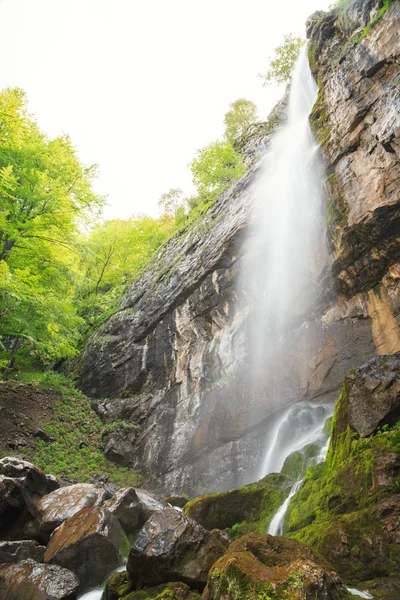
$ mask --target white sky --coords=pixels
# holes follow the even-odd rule
[[[256,103],[264,119],[283,91],[264,87],[257,74],[267,71],[269,57],[287,32],[304,36],[304,22],[317,9],[325,10],[332,0],[97,0],[0,0],[0,57],[0,88],[17,85],[28,93],[30,111],[36,114],[40,127],[51,136],[69,133],[84,163],[100,163],[100,176],[95,185],[97,192],[108,195],[107,218],[127,217],[134,213],[157,214],[157,199],[172,187],[182,187],[188,194],[192,192],[191,175],[187,166],[198,149],[222,136],[224,115],[232,101],[244,96]]]

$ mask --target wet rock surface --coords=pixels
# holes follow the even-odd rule
[[[79,583],[79,581],[75,574],[67,570],[57,566],[40,564],[32,560],[26,560],[16,564],[0,564],[0,600],[76,600]]]
[[[45,562],[61,566],[74,572],[80,579],[80,592],[92,586],[100,585],[108,574],[120,565],[129,548],[129,543],[117,519],[106,509],[99,507],[90,507],[81,510],[58,527],[53,534],[47,547],[44,557]]]
[[[41,530],[44,534],[50,534],[53,530],[82,509],[90,507],[101,503],[104,498],[104,490],[93,485],[81,483],[61,488],[43,497],[37,505],[37,513],[40,524]]]
[[[224,553],[225,549],[216,538],[194,521],[188,518],[181,513],[172,509],[167,509],[162,512],[154,513],[142,528],[129,552],[127,570],[135,587],[152,586],[162,583],[179,580],[192,586],[202,588],[206,583],[209,570],[215,561]]]

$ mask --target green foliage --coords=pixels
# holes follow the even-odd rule
[[[162,213],[166,215],[175,216],[178,210],[183,210],[185,213],[187,202],[186,198],[182,189],[178,188],[171,188],[168,192],[162,194],[158,202],[158,205]]]
[[[102,198],[93,193],[91,186],[96,173],[96,166],[86,167],[81,164],[67,135],[51,140],[41,133],[35,121],[28,115],[26,95],[20,89],[5,89],[0,94],[0,335],[4,341],[3,367],[8,360],[8,366],[12,369],[19,349],[29,347],[44,364],[62,358],[75,354],[81,320],[74,307],[73,294],[77,275],[75,242],[78,227],[99,211],[103,202]]]
[[[224,119],[225,129],[224,136],[228,143],[233,145],[235,141],[245,133],[248,128],[258,120],[257,109],[256,105],[252,101],[241,98],[230,104],[230,110],[225,115]]]
[[[193,177],[193,183],[196,185],[199,196],[199,203],[203,205],[212,204],[224,189],[244,174],[246,170],[241,157],[228,142],[221,142],[217,141],[198,151],[195,158],[190,165]]]
[[[269,68],[265,76],[263,76],[265,80],[265,85],[269,85],[273,83],[279,84],[284,84],[290,81],[294,66],[301,49],[305,43],[305,40],[290,34],[285,36],[282,44],[274,49],[274,57],[271,58],[269,62]]]
[[[105,427],[90,406],[90,401],[81,393],[77,390],[71,380],[58,373],[50,372],[28,372],[20,375],[19,380],[36,385],[41,389],[50,390],[60,393],[60,399],[56,406],[53,418],[47,423],[43,425],[43,430],[55,440],[48,443],[38,438],[33,449],[18,448],[18,453],[44,470],[58,477],[64,476],[82,482],[88,482],[93,474],[108,476],[109,480],[117,484],[127,486],[140,484],[141,479],[140,472],[132,469],[118,467],[107,461],[102,451],[104,444],[104,435],[110,432],[109,428]]]
[[[134,280],[148,263],[158,247],[169,238],[176,228],[175,220],[171,215],[165,214],[157,220],[146,216],[131,217],[125,220],[118,219],[107,221],[92,228],[88,234],[82,237],[80,245],[81,259],[80,267],[82,275],[80,283],[77,289],[77,301],[80,314],[89,325],[97,325],[105,320],[118,309],[121,296],[127,285]]]

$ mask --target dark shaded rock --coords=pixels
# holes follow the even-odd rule
[[[117,491],[111,499],[104,502],[103,506],[116,517],[124,530],[126,534],[131,534],[135,530],[139,528],[139,517],[141,509],[141,504],[134,488],[124,488]]]
[[[44,497],[37,505],[37,513],[41,528],[41,531],[45,534],[50,534],[53,530],[82,509],[100,504],[104,498],[104,491],[90,484],[74,484],[74,485],[61,488]]]
[[[294,540],[253,533],[242,537],[231,545],[225,555],[214,564],[210,572],[206,588],[203,595],[203,600],[212,600],[261,597],[281,598],[287,595],[292,599],[311,598],[333,600],[346,599],[347,594],[338,577],[332,570],[329,565],[308,548]]]
[[[66,569],[51,565],[40,564],[32,560],[26,560],[17,564],[0,564],[0,600],[75,600],[77,596],[79,581],[75,574]]]
[[[372,359],[366,364],[347,375],[343,394],[341,414],[336,421],[334,433],[334,440],[345,431],[347,426],[361,435],[366,436],[373,434],[380,427],[384,426],[391,427],[400,420],[400,352],[390,356],[379,356]]]
[[[225,552],[225,548],[208,532],[197,523],[175,510],[169,508],[161,512],[154,513],[146,523],[138,535],[129,553],[127,566],[127,570],[133,582],[135,587],[150,586],[166,582],[179,580],[192,586],[202,588],[206,583],[208,572],[213,563]]]
[[[0,542],[0,563],[11,563],[20,562],[26,559],[31,559],[37,562],[43,562],[43,558],[45,550],[45,546],[40,546],[39,543],[33,540],[22,540],[18,541],[6,541]]]
[[[48,476],[38,468],[25,460],[14,457],[5,457],[0,460],[0,481],[3,481],[8,489],[8,498],[7,502],[13,506],[21,506],[26,505],[29,510],[34,514],[34,506],[41,496],[45,495],[59,488],[59,484],[53,476]],[[0,505],[4,505],[4,500]]]
[[[48,476],[42,471],[27,461],[13,457],[6,457],[0,460],[0,539],[6,540],[30,538],[36,537],[28,532],[30,524],[35,524],[36,507],[42,496],[58,488],[59,484],[53,476]]]
[[[181,495],[171,495],[173,496],[168,496],[164,498],[165,502],[166,502],[172,506],[175,507],[183,508],[188,501],[189,503],[189,499],[187,496]]]
[[[106,458],[118,465],[126,467],[131,467],[135,466],[135,443],[137,436],[137,431],[134,429],[127,429],[122,426],[120,428],[115,430],[109,435],[104,451]]]
[[[90,587],[101,584],[107,574],[118,567],[121,563],[129,548],[129,543],[117,519],[106,509],[99,507],[90,507],[81,510],[66,521],[54,531],[44,556],[45,562],[62,566],[76,573],[80,581],[80,591]]]
[[[285,475],[277,474],[270,474],[258,482],[233,490],[206,495],[190,501],[184,508],[184,513],[209,530],[216,528],[221,529],[232,527],[236,524],[244,522],[242,534],[248,531],[265,531],[268,527],[270,521],[276,511],[286,498],[293,484],[293,480]]]

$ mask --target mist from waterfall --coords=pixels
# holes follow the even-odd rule
[[[326,256],[324,236],[323,207],[324,188],[323,169],[318,147],[313,137],[309,123],[309,115],[317,97],[318,89],[309,68],[306,48],[304,48],[295,67],[290,88],[287,121],[274,136],[263,162],[254,192],[255,202],[246,245],[242,271],[238,283],[238,296],[250,307],[247,334],[250,377],[249,402],[249,421],[262,417],[281,407],[289,406],[302,399],[299,392],[301,385],[287,359],[290,353],[292,329],[301,330],[318,295],[318,278],[321,273]]]

